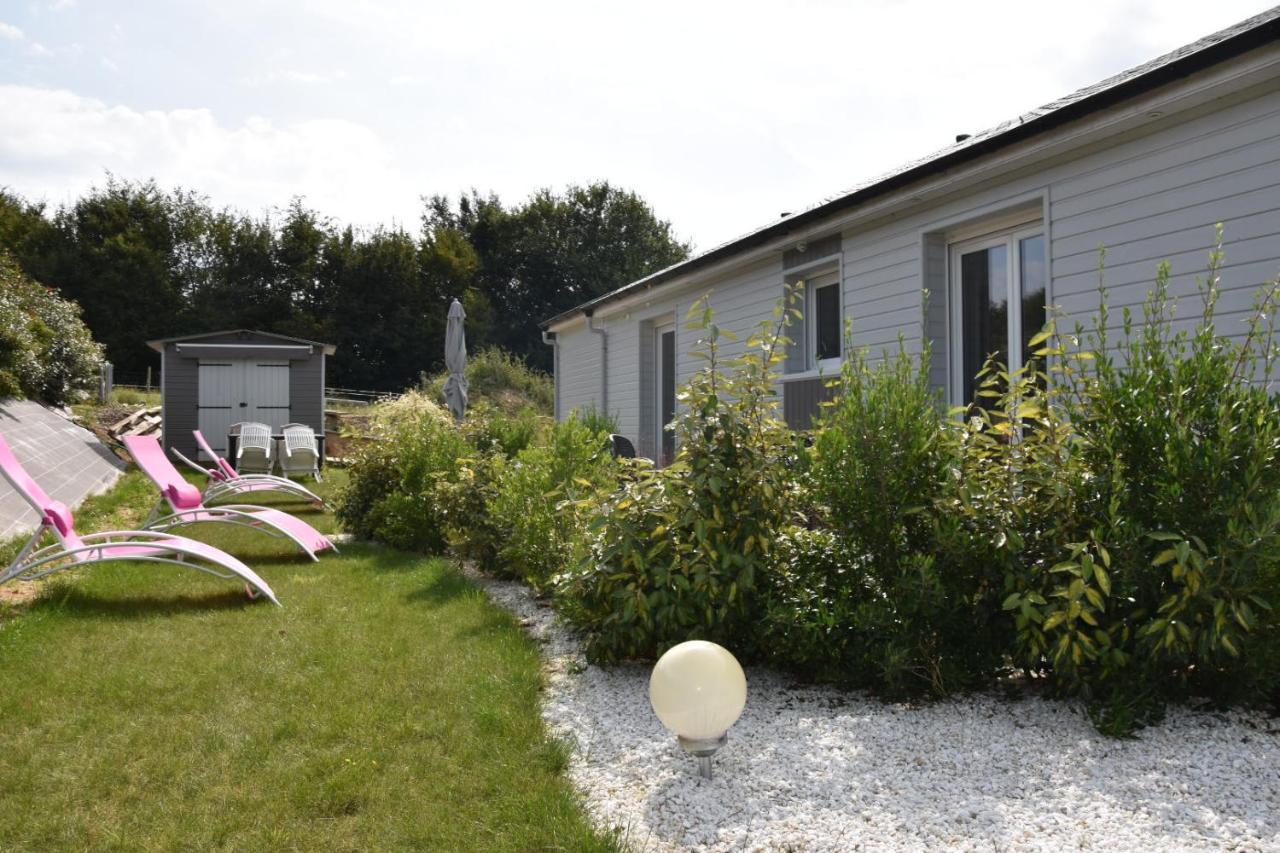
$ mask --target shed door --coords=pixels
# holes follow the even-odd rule
[[[290,422],[289,387],[290,372],[288,360],[240,359],[203,360],[199,361],[198,426],[215,451],[222,455],[227,452],[227,434],[231,425],[243,421],[257,421],[268,424],[275,433],[286,423]]]
[[[257,421],[271,425],[273,433],[279,433],[283,425],[290,422],[290,375],[289,362],[285,360],[250,359],[245,361],[245,395],[243,399],[247,404],[242,420]]]
[[[198,367],[198,427],[214,450],[224,456],[227,451],[227,435],[230,424],[242,418],[237,417],[241,377],[243,369],[238,360],[200,360]]]

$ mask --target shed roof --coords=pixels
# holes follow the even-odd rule
[[[862,183],[796,213],[781,218],[688,259],[648,275],[544,321],[541,325],[546,328],[581,312],[589,314],[600,305],[644,287],[650,287],[711,264],[842,211],[887,194],[910,183],[969,162],[1038,135],[1261,46],[1280,40],[1280,5],[1255,16],[1036,109]]]
[[[194,342],[209,338],[231,335],[260,338],[265,338],[312,346],[321,347],[326,355],[333,355],[336,351],[336,345],[275,333],[241,328],[216,331],[158,339],[147,341],[147,345],[158,352],[163,352],[166,345],[171,343]]]

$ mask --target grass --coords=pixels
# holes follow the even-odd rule
[[[539,715],[540,672],[537,648],[509,617],[445,561],[355,543],[312,564],[266,536],[224,528],[187,531],[238,554],[272,584],[285,607],[248,601],[239,585],[178,568],[125,564],[91,567],[47,585],[32,603],[9,610],[0,628],[0,719],[5,720],[0,785],[0,849],[292,849],[613,850],[617,843],[592,831],[566,778],[566,749],[548,738]],[[153,492],[134,472],[110,493],[91,500],[78,515],[77,526],[85,530],[138,521],[149,510]],[[322,529],[333,529],[329,515],[290,506]]]

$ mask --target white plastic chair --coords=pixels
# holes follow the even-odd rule
[[[291,423],[283,426],[282,430],[283,436],[281,443],[282,452],[279,456],[281,472],[285,477],[295,474],[311,474],[317,482],[321,481],[318,443],[312,428],[303,424]]]
[[[208,467],[187,457],[175,447],[170,447],[170,454],[194,471],[207,477],[207,483],[203,493],[206,504],[229,498],[236,499],[253,492],[273,491],[304,499],[321,509],[326,508],[326,503],[321,497],[300,484],[288,479],[267,474],[241,474],[211,447],[201,431],[197,429],[192,431],[198,446],[214,463],[214,467]]]
[[[231,433],[239,436],[237,447],[235,467],[241,471],[255,473],[270,473],[274,465],[271,430],[270,426],[257,422],[243,422],[231,425]]]

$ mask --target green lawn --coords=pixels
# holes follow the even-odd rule
[[[356,543],[313,563],[288,552],[280,541],[252,532],[207,527],[188,531],[239,555],[271,583],[285,607],[248,601],[239,585],[180,568],[122,564],[91,567],[50,584],[31,604],[5,608],[0,639],[0,849],[424,849],[465,850],[613,849],[615,842],[593,833],[563,772],[567,751],[548,739],[538,713],[540,678],[537,648],[509,617],[444,561]],[[135,473],[79,514],[83,531],[142,518],[153,494]],[[332,530],[328,515],[306,510],[303,517]]]

